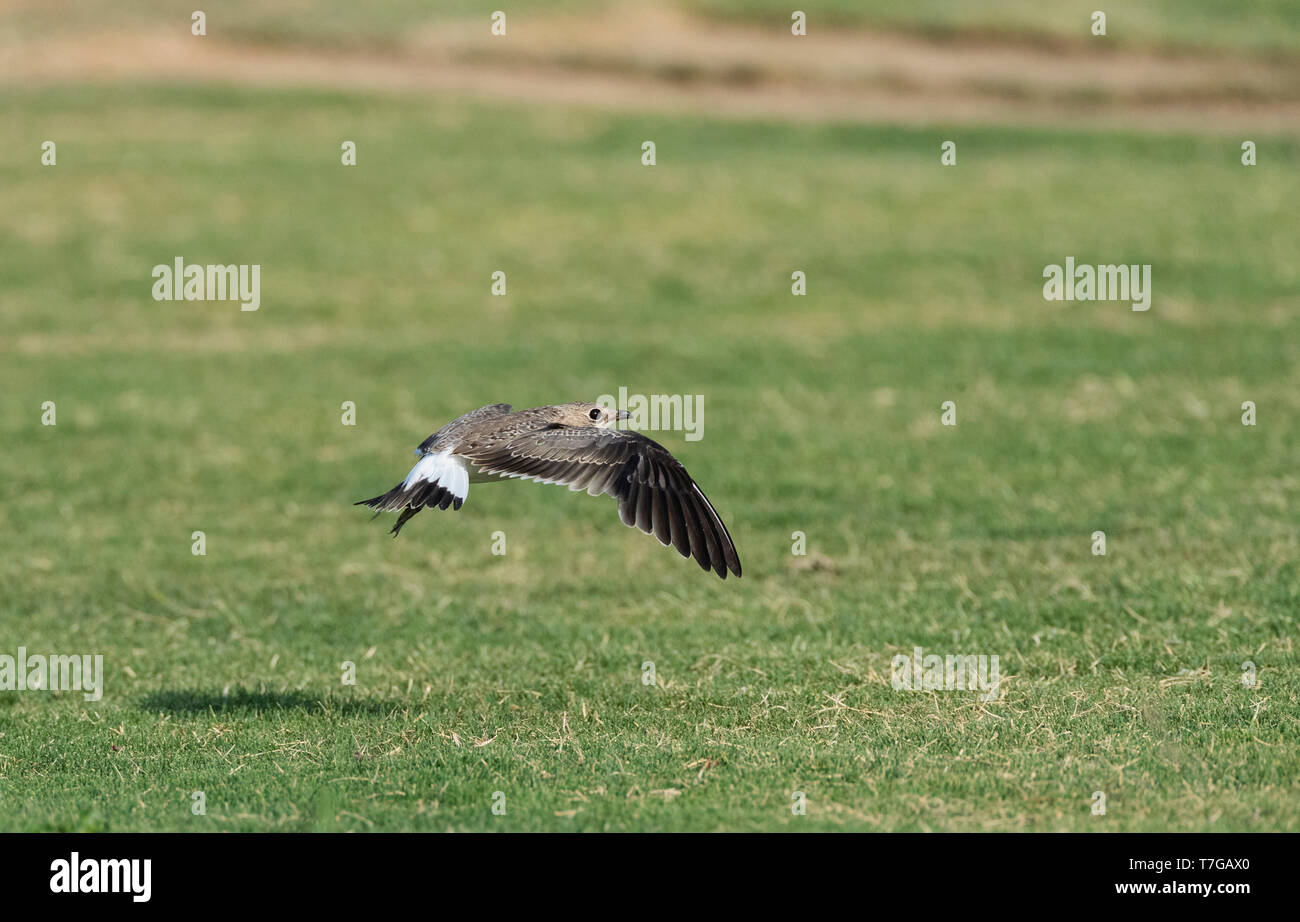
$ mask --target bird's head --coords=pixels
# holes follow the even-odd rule
[[[631,414],[624,410],[613,410],[596,403],[575,402],[555,407],[557,421],[567,426],[593,428],[609,428],[619,421],[631,418]]]

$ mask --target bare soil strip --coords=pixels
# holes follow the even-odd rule
[[[803,121],[1048,124],[1225,133],[1297,133],[1300,129],[1300,62],[1217,55],[1158,53],[1088,42],[1034,45],[1021,39],[1000,44],[985,34],[978,40],[941,41],[891,33],[840,31],[796,37],[779,28],[765,30],[693,20],[673,12],[622,10],[598,17],[512,20],[507,37],[491,37],[485,22],[457,22],[418,32],[394,47],[345,48],[196,37],[178,31],[62,37],[0,47],[0,84],[23,85],[141,82],[323,88],[464,95],[542,104],[596,105],[628,110],[680,111],[732,117]]]

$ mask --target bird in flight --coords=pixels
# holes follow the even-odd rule
[[[683,557],[693,557],[703,569],[726,579],[728,570],[739,578],[742,569],[733,541],[712,505],[685,469],[666,448],[637,432],[610,428],[631,414],[590,403],[579,402],[515,411],[509,403],[484,406],[444,425],[414,451],[419,459],[402,482],[381,495],[357,503],[379,511],[401,511],[391,532],[395,537],[406,522],[424,508],[460,509],[468,494],[469,484],[516,478],[566,485],[573,491],[585,490],[591,495],[609,494],[616,498],[621,522],[654,536],[665,546],[671,543]]]

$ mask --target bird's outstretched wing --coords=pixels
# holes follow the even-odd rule
[[[703,570],[713,569],[724,580],[728,570],[740,577],[742,568],[733,542],[719,515],[683,466],[663,446],[633,431],[572,427],[556,424],[550,427],[525,434],[506,443],[465,448],[460,451],[484,473],[569,485],[571,490],[586,490],[590,495],[610,494],[616,498],[622,522],[654,536],[664,545],[672,544],[683,557],[694,557]]]

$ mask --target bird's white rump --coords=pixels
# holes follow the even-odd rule
[[[469,473],[463,461],[449,448],[439,452],[423,455],[408,474],[402,485],[405,490],[420,482],[428,482],[438,484],[463,501],[467,497],[469,482]]]

